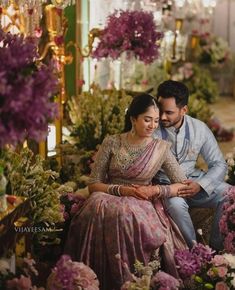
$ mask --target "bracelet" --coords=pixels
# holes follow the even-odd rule
[[[163,197],[161,196],[168,198],[171,196],[171,189],[169,185],[162,185],[160,186],[159,184],[159,197]]]
[[[116,185],[110,184],[112,185],[109,185],[107,189],[107,193],[112,195],[119,196],[120,198],[121,194],[121,190],[120,192],[121,186],[122,185]]]
[[[158,183],[157,185],[155,185],[158,189],[158,191],[155,195],[155,196],[160,197],[161,195],[161,187]]]

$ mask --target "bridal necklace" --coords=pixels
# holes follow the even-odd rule
[[[133,139],[130,134],[131,133],[127,133],[124,139],[124,144],[126,148],[131,155],[134,154],[141,152],[142,152],[142,150],[146,147],[149,142],[149,139],[147,138],[143,141],[139,143],[130,143],[129,141],[130,139],[134,140]]]

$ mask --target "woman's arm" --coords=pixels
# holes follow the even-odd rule
[[[148,198],[144,192],[138,191],[137,190],[135,186],[118,185],[112,184],[99,183],[96,183],[88,185],[88,188],[90,193],[95,192],[102,192],[113,195],[120,196],[132,196],[139,199],[143,199],[147,200]],[[157,187],[155,190],[156,193],[157,189]]]
[[[183,170],[180,166],[172,152],[170,150],[170,148],[169,148],[166,153],[164,163],[163,161],[162,168],[172,183],[180,183],[187,179],[187,178]]]
[[[172,183],[170,186],[170,195],[171,197],[178,196],[179,191],[183,189],[187,188],[187,186],[181,183],[187,179],[187,178],[183,170],[180,166],[172,152],[171,153],[170,146],[167,150],[164,161],[162,167],[168,177]]]

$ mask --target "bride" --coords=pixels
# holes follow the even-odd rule
[[[181,182],[186,178],[170,150],[170,144],[163,140],[152,138],[152,134],[159,122],[159,110],[153,97],[148,94],[142,94],[134,98],[127,111],[124,133],[106,137],[99,149],[90,178],[89,185],[90,196],[72,220],[66,245],[65,252],[71,256],[73,260],[81,261],[92,268],[96,273],[100,282],[101,289],[105,290],[120,289],[127,278],[127,272],[123,266],[124,261],[132,272],[134,263],[138,260],[146,265],[155,251],[160,248],[162,269],[174,276],[178,277],[177,271],[174,259],[174,250],[188,247],[177,227],[164,210],[162,197],[170,198],[177,195],[179,189],[184,186]],[[152,185],[151,181],[156,172],[162,167],[174,185]],[[122,258],[117,260],[117,256]]]

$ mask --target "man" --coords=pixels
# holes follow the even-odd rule
[[[185,186],[180,190],[177,197],[171,198],[166,200],[166,204],[167,210],[177,224],[190,248],[196,240],[196,236],[192,221],[188,211],[190,207],[194,207],[215,208],[215,215],[212,227],[212,233],[210,239],[210,246],[219,251],[222,246],[222,240],[219,229],[219,221],[221,216],[223,203],[225,198],[223,194],[230,185],[223,181],[227,170],[227,165],[220,150],[216,140],[213,134],[206,124],[187,115],[187,108],[189,93],[188,88],[182,83],[173,80],[169,80],[160,84],[158,88],[157,95],[160,111],[160,116],[161,124],[154,134],[155,137],[159,137],[172,143],[172,151],[179,163],[183,168],[188,179],[185,182]],[[196,167],[196,162],[200,154],[207,164],[208,168],[207,172],[202,171]],[[156,177],[157,181],[162,184],[166,184],[170,182],[162,170]]]

